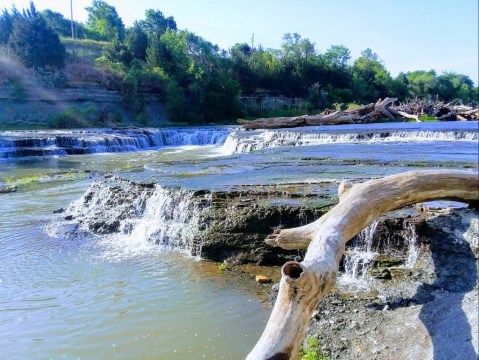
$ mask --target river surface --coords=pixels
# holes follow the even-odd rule
[[[365,179],[416,169],[442,168],[478,170],[478,122],[455,122],[427,124],[397,123],[246,132],[232,127],[169,130],[161,135],[157,130],[114,133],[110,131],[96,130],[77,132],[0,132],[0,186],[16,186],[18,191],[0,195],[0,358],[11,359],[81,358],[158,359],[240,359],[245,357],[260,335],[271,310],[258,296],[261,289],[252,281],[219,271],[216,264],[193,258],[185,249],[179,250],[153,244],[140,237],[123,236],[64,236],[54,231],[62,217],[52,212],[80,198],[93,180],[111,172],[138,181],[155,182],[163,186],[190,189],[230,189],[237,186],[320,181],[336,185],[342,179]]]

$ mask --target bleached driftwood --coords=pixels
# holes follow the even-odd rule
[[[339,189],[339,203],[325,215],[318,220],[308,225],[296,228],[282,230],[268,237],[266,243],[288,249],[308,248],[304,260],[300,262],[288,262],[283,266],[279,292],[272,314],[261,337],[246,359],[294,359],[299,349],[312,313],[320,301],[331,289],[335,283],[340,260],[344,252],[346,242],[365,228],[376,218],[382,214],[414,203],[440,199],[448,199],[466,202],[477,202],[479,198],[479,177],[478,172],[445,170],[417,171],[406,172],[358,184],[342,183]]]
[[[476,107],[461,105],[453,106],[451,103],[445,104],[439,101],[426,101],[417,99],[395,106],[396,98],[392,98],[386,97],[384,100],[380,99],[376,102],[356,108],[340,111],[336,111],[326,110],[319,114],[315,115],[306,115],[291,117],[284,117],[262,118],[250,121],[239,119],[237,120],[246,129],[270,129],[325,125],[349,124],[374,122],[380,119],[389,118],[387,119],[402,118],[414,119],[417,122],[421,122],[420,115],[426,115],[435,117],[440,120],[459,120],[463,121],[472,120],[479,120],[479,109]]]

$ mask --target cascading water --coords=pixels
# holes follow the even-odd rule
[[[169,146],[203,145],[222,145],[232,129],[217,127],[206,127],[201,128],[155,129],[96,130],[36,131],[7,131],[0,134],[0,158],[12,158],[30,156],[36,156],[67,155],[133,151],[146,150]]]
[[[406,260],[403,267],[411,268],[415,265],[417,260],[419,256],[419,252],[417,242],[417,237],[416,228],[414,224],[409,222],[404,222],[404,226],[406,237],[408,244],[408,252]]]
[[[372,251],[372,242],[379,220],[377,219],[360,233],[356,237],[353,241],[354,248],[346,252],[344,258],[344,273],[341,274],[338,280],[338,284],[352,290],[365,291],[369,290],[369,280],[367,275],[370,264],[379,253]]]
[[[323,131],[317,128],[317,131],[306,130],[302,131],[278,130],[256,132],[252,135],[239,131],[232,132],[226,140],[222,148],[223,154],[246,153],[263,149],[269,148],[289,146],[307,146],[336,143],[340,144],[357,143],[402,142],[419,141],[417,142],[432,141],[464,141],[473,142],[479,139],[477,131],[465,131],[461,130],[447,131],[413,130],[404,131],[394,130],[377,130],[365,132],[361,131],[347,132]]]
[[[201,242],[196,242],[195,237],[203,223],[202,214],[209,206],[211,199],[209,194],[203,196],[200,200],[194,196],[194,192],[181,189],[166,189],[158,185],[152,195],[146,200],[144,213],[138,219],[127,219],[123,221],[120,227],[120,235],[137,241],[158,244],[175,248],[185,250],[191,255],[201,258]]]
[[[54,222],[45,229],[51,237],[69,237],[71,233],[93,233],[102,236],[107,244],[121,251],[114,256],[121,256],[127,253],[133,253],[152,244],[157,244],[185,251],[192,256],[201,257],[201,240],[197,236],[200,230],[205,230],[208,224],[207,219],[211,202],[211,193],[198,194],[193,191],[176,188],[167,188],[157,185],[136,183],[111,176],[103,180],[96,180],[82,197],[71,204],[65,212],[63,220]]]

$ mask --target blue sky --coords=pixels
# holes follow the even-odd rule
[[[160,9],[167,16],[174,16],[179,28],[190,30],[225,49],[238,42],[250,43],[253,33],[255,46],[260,44],[267,48],[280,48],[282,34],[296,32],[315,43],[317,51],[323,52],[334,44],[343,44],[351,50],[353,59],[359,56],[361,51],[368,47],[377,53],[394,77],[401,71],[423,70],[452,71],[466,74],[478,85],[478,0],[294,0],[244,0],[238,1],[216,0],[115,0],[106,1],[114,6],[126,25],[131,25],[135,19],[142,19],[146,8]],[[38,10],[49,8],[70,17],[70,0],[38,0],[34,2]],[[86,21],[87,14],[84,8],[91,4],[91,0],[73,0],[74,16],[79,21]],[[0,0],[0,9],[9,8],[14,4],[20,9],[28,6],[29,0]]]

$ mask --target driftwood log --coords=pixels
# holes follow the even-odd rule
[[[238,123],[242,125],[246,129],[266,129],[289,128],[305,126],[333,125],[342,124],[367,123],[374,122],[381,119],[408,118],[420,122],[420,116],[427,115],[442,120],[479,120],[479,108],[470,106],[446,104],[439,101],[425,101],[416,99],[396,106],[394,104],[398,99],[387,97],[376,102],[356,108],[342,111],[336,111],[326,110],[319,114],[315,115],[306,115],[291,117],[260,118],[250,121],[242,119],[238,119]]]
[[[344,252],[346,243],[383,213],[416,203],[440,199],[450,199],[475,204],[479,199],[479,176],[478,172],[433,170],[434,171],[413,171],[367,181],[359,184],[342,183],[339,188],[339,203],[320,219],[308,225],[300,227],[278,231],[268,237],[266,243],[288,249],[308,249],[303,262],[288,262],[282,268],[282,275],[278,296],[269,320],[261,337],[246,359],[295,359],[300,347],[308,324],[312,314],[322,298],[331,290],[335,283],[340,260]]]

